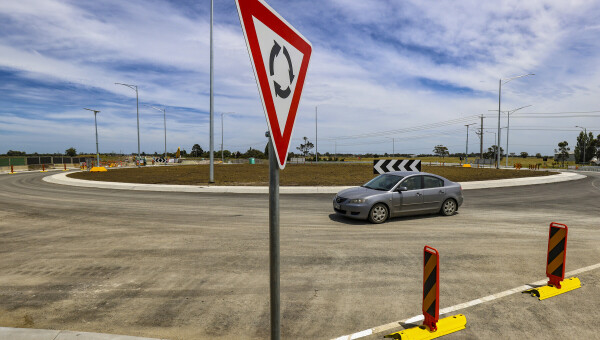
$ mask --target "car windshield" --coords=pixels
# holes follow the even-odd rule
[[[363,187],[364,187],[376,190],[388,191],[392,189],[399,181],[404,178],[401,176],[386,174],[384,174],[377,177],[366,183]]]

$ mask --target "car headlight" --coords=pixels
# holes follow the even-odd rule
[[[367,200],[363,199],[352,199],[348,202],[351,204],[363,203]]]

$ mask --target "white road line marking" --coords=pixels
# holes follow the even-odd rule
[[[440,315],[446,314],[452,312],[477,305],[486,302],[492,301],[504,297],[525,291],[540,285],[544,285],[547,283],[547,279],[538,281],[517,287],[501,292],[445,308],[440,310]],[[384,332],[398,327],[402,324],[409,324],[423,321],[424,317],[422,314],[410,318],[397,321],[358,332],[348,335],[341,336],[331,340],[349,340],[356,339],[373,334]],[[568,277],[600,268],[600,263],[595,264],[565,273],[565,277]]]

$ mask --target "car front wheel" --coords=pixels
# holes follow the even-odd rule
[[[440,211],[442,215],[446,216],[450,216],[454,214],[456,212],[457,208],[457,204],[455,200],[453,199],[448,199],[443,202],[443,203]]]
[[[378,224],[385,222],[387,220],[389,213],[387,208],[383,203],[379,203],[374,205],[371,209],[369,213],[369,221],[373,223]]]

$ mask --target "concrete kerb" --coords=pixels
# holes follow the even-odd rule
[[[0,327],[0,340],[12,340],[16,339],[25,340],[77,340],[81,339],[92,340],[157,340],[159,339],[119,335],[111,334],[95,333],[57,330],[17,328]]]
[[[110,189],[144,191],[175,192],[216,193],[243,193],[264,194],[268,194],[268,187],[264,186],[206,186],[184,185],[150,184],[141,184],[82,180],[67,177],[67,173],[62,173],[44,177],[43,180],[50,183],[83,187]],[[542,184],[554,183],[581,179],[586,177],[585,175],[569,172],[561,172],[555,175],[535,177],[469,182],[465,182],[461,183],[463,190],[468,190]],[[334,194],[342,190],[351,187],[347,186],[283,186],[279,188],[281,194],[312,194],[316,193],[329,194]]]

